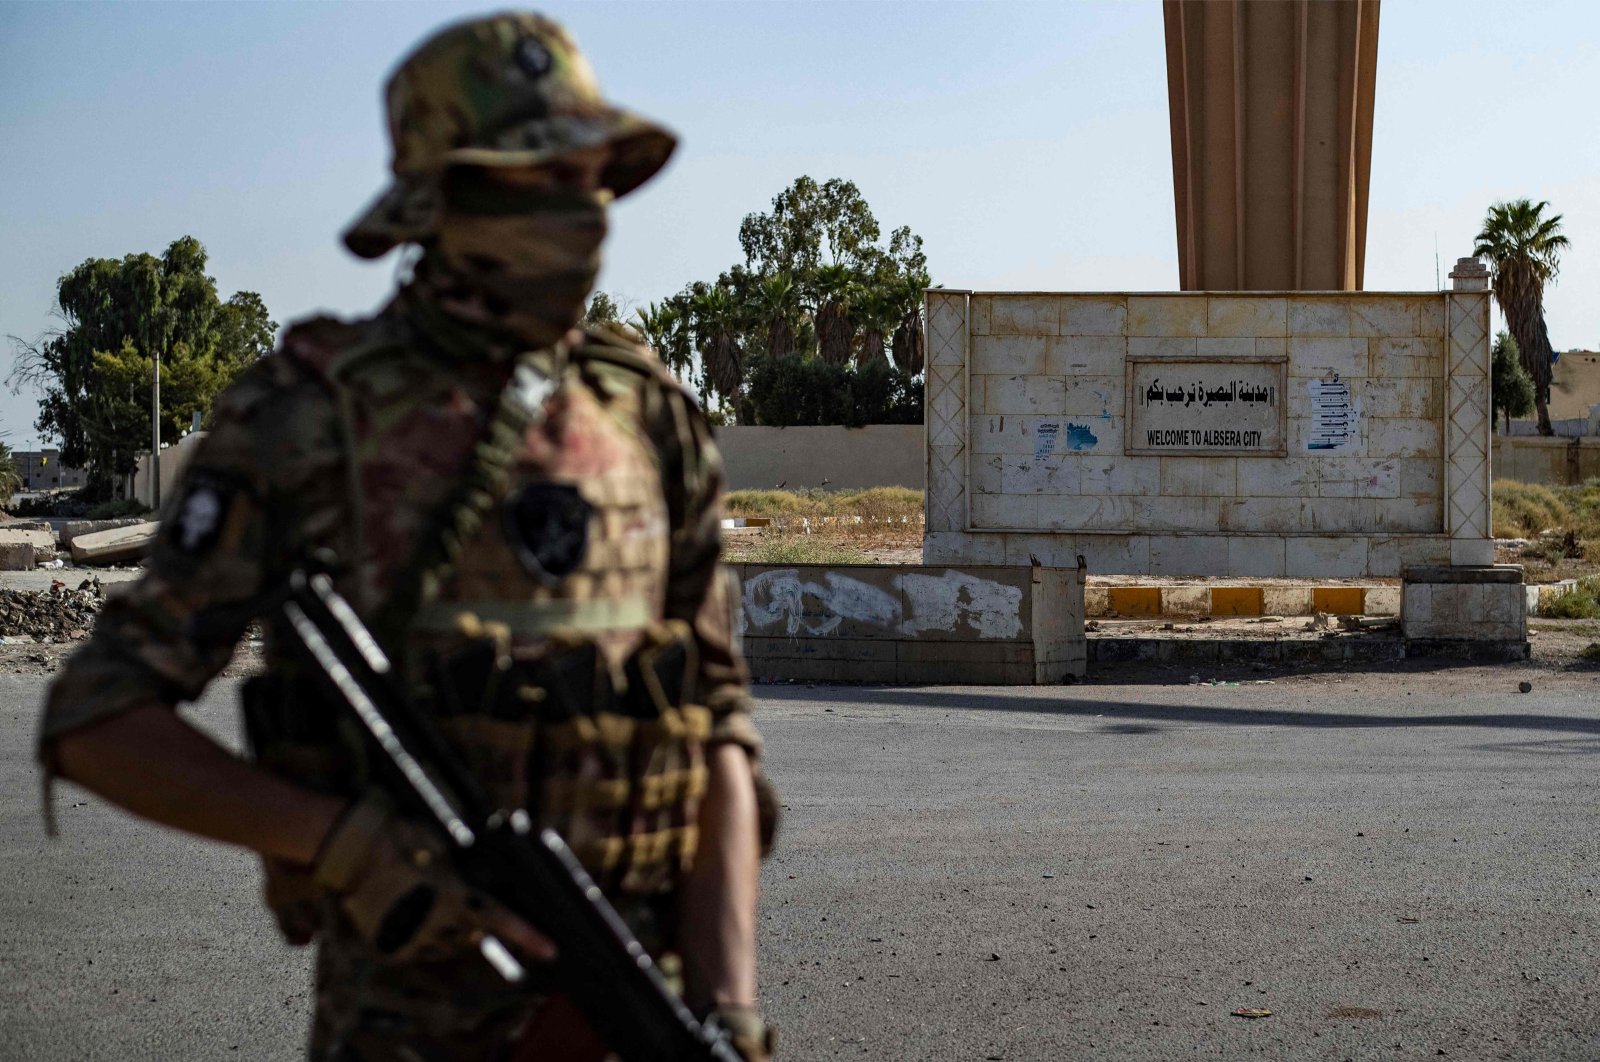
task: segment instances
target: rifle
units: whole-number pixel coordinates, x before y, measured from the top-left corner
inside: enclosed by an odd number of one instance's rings
[[[339,703],[349,710],[379,751],[394,794],[423,812],[449,842],[454,867],[463,880],[541,930],[558,947],[557,964],[568,994],[596,1033],[627,1062],[742,1062],[715,1022],[701,1023],[670,990],[653,961],[555,830],[537,830],[525,811],[496,809],[424,713],[411,703],[380,646],[326,574],[292,573],[282,611],[298,646]],[[486,935],[480,946],[484,958],[510,983],[525,980],[526,971],[501,941]]]

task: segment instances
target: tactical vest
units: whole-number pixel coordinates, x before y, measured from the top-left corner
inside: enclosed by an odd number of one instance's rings
[[[347,518],[338,552],[352,559],[340,582],[403,666],[410,687],[493,798],[559,830],[606,891],[617,898],[668,893],[694,857],[696,812],[706,784],[704,750],[711,714],[693,702],[693,642],[684,623],[663,623],[672,528],[662,481],[664,458],[645,430],[645,405],[663,384],[659,362],[603,333],[573,333],[566,348],[532,358],[526,381],[507,380],[508,366],[450,361],[418,348],[414,337],[382,317],[365,325],[323,325],[286,336],[285,353],[326,383],[338,409],[347,452]],[[262,725],[260,720],[296,714],[293,704],[254,707],[252,741],[262,761],[321,789],[348,792],[366,782],[361,742],[350,729],[304,719]],[[310,917],[279,867],[275,907],[286,930]]]

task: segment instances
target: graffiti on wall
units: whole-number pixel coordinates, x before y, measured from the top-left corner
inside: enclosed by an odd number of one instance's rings
[[[893,592],[840,571],[822,571],[819,578],[803,576],[798,568],[765,570],[745,580],[738,622],[741,634],[799,637],[830,635],[845,623],[864,624],[897,636],[914,637],[924,631],[954,632],[967,628],[979,639],[1009,640],[1023,631],[1022,589],[951,569],[938,575],[921,572],[900,573],[887,580]]]

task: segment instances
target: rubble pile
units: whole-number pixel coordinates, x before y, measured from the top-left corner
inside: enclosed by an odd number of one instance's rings
[[[103,598],[98,580],[86,580],[74,591],[57,582],[51,591],[40,592],[9,590],[0,590],[0,636],[8,640],[30,638],[37,642],[67,641],[83,637],[89,632],[103,603]]]

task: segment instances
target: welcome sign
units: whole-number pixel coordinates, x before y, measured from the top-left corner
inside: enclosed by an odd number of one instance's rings
[[[1132,455],[1286,456],[1286,357],[1241,355],[1203,359],[1129,358],[1127,366],[1127,394],[1125,452]]]

